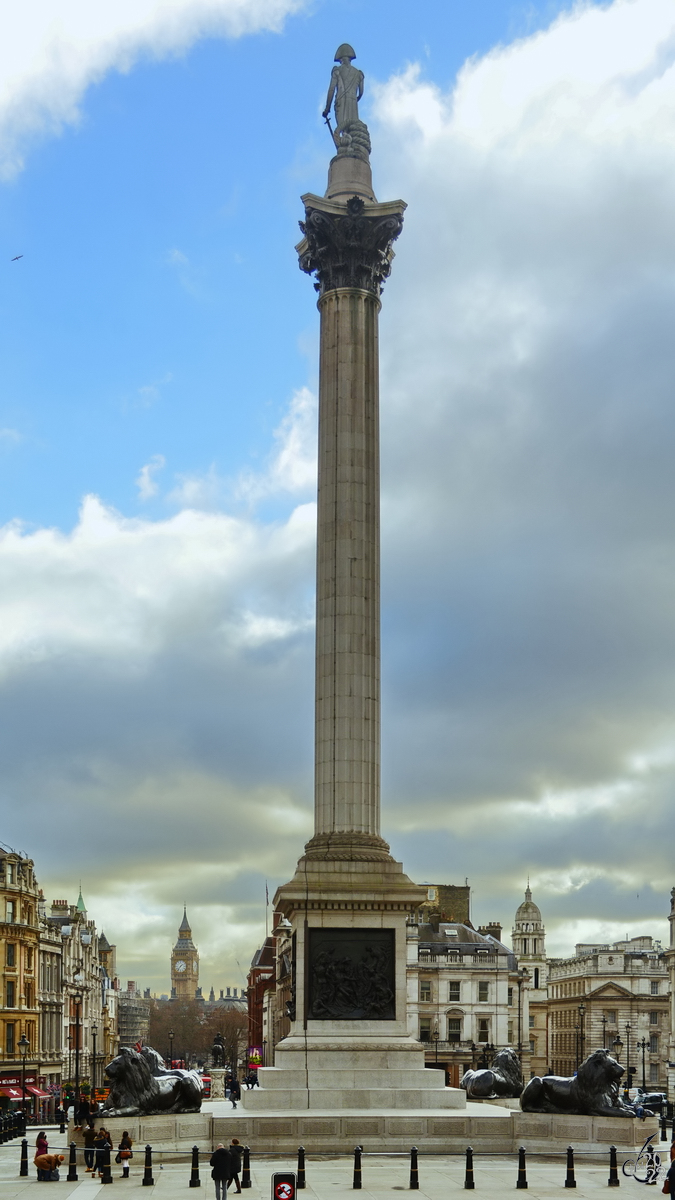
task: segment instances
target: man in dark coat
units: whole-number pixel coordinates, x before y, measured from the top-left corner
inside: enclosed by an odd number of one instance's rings
[[[217,1147],[210,1159],[211,1173],[215,1186],[215,1192],[216,1200],[221,1200],[221,1189],[222,1191],[222,1200],[226,1200],[228,1182],[230,1177],[231,1158],[229,1149],[226,1149],[221,1142]]]

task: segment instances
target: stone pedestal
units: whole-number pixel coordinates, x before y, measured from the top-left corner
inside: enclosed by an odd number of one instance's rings
[[[224,1084],[225,1078],[225,1070],[221,1068],[212,1068],[210,1072],[211,1082],[211,1099],[225,1099],[225,1088]]]

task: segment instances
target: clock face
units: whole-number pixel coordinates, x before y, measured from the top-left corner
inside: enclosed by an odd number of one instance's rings
[[[182,960],[178,960],[175,964],[175,968],[177,972],[182,973],[186,971],[186,963]]]

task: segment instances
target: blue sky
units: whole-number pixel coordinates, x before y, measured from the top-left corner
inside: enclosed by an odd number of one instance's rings
[[[420,6],[357,0],[350,3],[314,3],[287,20],[282,30],[234,39],[204,38],[169,61],[140,60],[127,74],[112,69],[84,92],[78,121],[54,137],[27,139],[25,168],[0,193],[3,257],[1,327],[4,384],[0,423],[22,439],[5,438],[0,504],[1,519],[71,528],[83,494],[94,491],[126,514],[139,510],[135,478],[142,465],[158,453],[166,459],[165,476],[206,471],[212,465],[225,478],[266,457],[271,435],[296,388],[315,379],[316,323],[312,290],[294,265],[300,191],[322,190],[328,141],[320,116],[335,42],[351,37],[370,79],[383,81],[415,60],[440,88],[448,87],[465,60],[547,24],[565,4],[431,2]]]
[[[675,20],[669,0],[617,0],[604,4],[245,0],[119,0],[97,6],[63,0],[58,45],[45,0],[33,0],[5,17],[0,53],[0,710],[4,840],[31,853],[47,895],[75,895],[80,878],[91,913],[118,944],[122,973],[165,991],[169,948],[187,900],[208,986],[234,985],[263,932],[263,891],[288,877],[311,829],[314,515],[318,317],[312,284],[296,267],[302,192],[323,192],[331,144],[320,116],[336,45],[348,38],[364,71],[376,194],[410,204],[382,308],[383,714],[383,831],[414,879],[472,882],[475,919],[511,921],[529,874],[555,952],[570,952],[576,940],[664,932],[670,886],[675,750],[672,333],[675,303]]]

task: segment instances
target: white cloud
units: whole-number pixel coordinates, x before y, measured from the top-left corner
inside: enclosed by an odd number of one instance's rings
[[[288,15],[303,7],[304,0],[164,0],[160,6],[152,0],[60,0],[57,10],[49,0],[29,0],[19,5],[4,4],[0,18],[0,177],[8,178],[22,167],[27,139],[39,132],[56,132],[65,124],[78,120],[78,105],[87,87],[111,70],[128,71],[142,55],[159,59],[186,51],[193,43],[206,35],[236,37],[262,30],[278,30]]]
[[[273,493],[315,493],[317,474],[317,396],[304,386],[293,394],[288,411],[274,433],[275,446],[264,473],[243,472],[237,484],[237,493],[252,501]]]
[[[136,480],[136,485],[138,489],[140,499],[145,501],[155,496],[158,492],[159,486],[154,476],[165,466],[165,457],[159,453],[151,457],[149,462],[142,467]]]
[[[0,428],[0,445],[14,445],[23,440],[20,432],[12,428],[6,427],[4,428]]]

